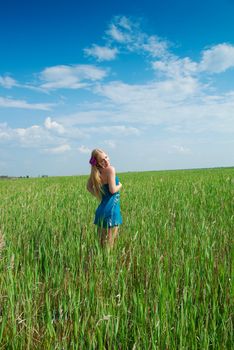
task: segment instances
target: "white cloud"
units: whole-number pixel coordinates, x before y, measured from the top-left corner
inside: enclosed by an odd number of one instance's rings
[[[0,141],[3,141],[11,139],[10,138],[9,132],[8,134],[6,131],[0,130]]]
[[[110,37],[118,42],[123,43],[127,41],[129,41],[130,36],[123,33],[120,29],[119,30],[115,24],[111,24],[109,28],[106,32]]]
[[[59,134],[63,134],[65,131],[64,127],[60,124],[55,121],[52,121],[50,117],[46,118],[46,119],[44,124],[46,129],[53,130],[57,131]]]
[[[149,35],[141,30],[139,22],[137,20],[133,21],[124,16],[115,16],[106,33],[113,40],[119,45],[126,48],[131,52],[136,52],[140,54],[147,54],[153,58],[157,57],[159,60],[151,63],[154,69],[162,72],[168,76],[185,76],[197,74],[201,72],[214,73],[220,73],[225,71],[230,68],[234,67],[234,46],[226,43],[215,45],[209,49],[204,50],[202,53],[202,57],[200,62],[194,62],[189,57],[181,58],[174,55],[169,51],[169,42],[155,35]]]
[[[126,136],[134,135],[137,136],[140,134],[140,130],[138,128],[134,127],[127,126],[123,125],[113,125],[111,126],[101,126],[85,128],[86,132],[97,134],[110,135],[127,137]]]
[[[214,46],[207,50],[204,50],[202,54],[202,58],[200,63],[199,66],[200,71],[206,71],[212,73],[220,73],[225,71],[230,68],[234,67],[234,46],[229,44],[223,43],[224,44],[219,44]]]
[[[114,103],[122,107],[126,105],[125,111],[130,109],[138,114],[138,112],[146,114],[150,113],[150,115],[161,109],[161,107],[167,103],[167,107],[174,104],[174,103],[183,101],[193,97],[200,93],[201,94],[202,85],[195,79],[191,77],[186,77],[182,78],[180,77],[177,79],[170,79],[162,81],[143,84],[128,84],[116,81],[103,85],[99,85],[96,89],[98,93],[109,99]]]
[[[9,141],[11,142],[13,138],[14,129],[9,128],[7,124],[8,123],[0,123],[0,142],[3,143],[8,144],[8,140]]]
[[[149,36],[145,35],[144,38],[144,40],[141,45],[144,51],[149,53],[152,57],[167,57],[168,55],[168,43],[164,40],[163,40],[156,36]]]
[[[170,57],[170,58],[166,60],[156,61],[152,63],[152,65],[154,69],[163,73],[167,76],[172,78],[187,77],[196,74],[198,69],[198,64],[187,57],[180,59],[176,57]]]
[[[5,88],[9,89],[13,87],[13,86],[17,86],[18,85],[17,81],[12,78],[9,76],[4,76],[6,77],[0,76],[0,85],[4,87]]]
[[[20,145],[24,147],[33,147],[35,148],[43,146],[45,144],[53,142],[53,137],[41,127],[38,125],[32,125],[31,127],[25,128],[21,128],[11,129],[12,139],[17,142],[19,142]]]
[[[112,122],[113,115],[115,107],[112,103],[110,107],[108,103],[109,102],[103,103],[100,104],[103,106],[100,106],[90,102],[89,107],[88,111],[86,106],[80,108],[78,112],[62,116],[61,115],[59,119],[66,128],[66,129],[69,128],[73,127],[77,125],[81,126],[82,125],[92,125],[98,123],[109,122],[107,121]]]
[[[230,68],[234,67],[234,46],[225,43],[214,46],[202,52],[202,58],[200,62],[192,61],[189,57],[181,58],[171,54],[169,55],[162,55],[162,59],[152,62],[152,66],[155,71],[160,72],[164,74],[168,77],[175,78],[181,77],[198,76],[203,72],[210,73],[221,73],[225,71]]]
[[[0,126],[0,142],[4,141],[2,142],[4,142],[11,139],[11,135],[7,125],[7,123],[1,123]]]
[[[129,31],[131,31],[132,27],[132,23],[130,19],[128,17],[124,16],[117,16],[116,18],[118,22],[118,24],[120,27]]]
[[[62,154],[71,150],[71,149],[70,145],[66,144],[62,144],[64,145],[56,146],[58,147],[44,149],[44,152],[50,154]]]
[[[12,128],[7,125],[7,123],[2,123],[0,126],[0,142],[8,144],[9,142],[15,146],[19,147],[35,149],[38,148],[38,149],[46,147],[55,146],[59,146],[62,144],[66,143],[66,139],[60,137],[55,134],[49,129],[43,126],[38,125],[34,125],[24,128]]]
[[[51,110],[52,106],[54,106],[54,104],[40,103],[28,103],[27,101],[23,100],[19,100],[10,98],[0,97],[0,107],[11,108],[29,109],[34,110],[42,110],[47,111]]]
[[[107,37],[109,37],[112,41],[116,41],[117,44],[122,45],[126,45],[127,48],[131,51],[132,51],[137,48],[139,48],[139,44],[142,44],[146,38],[150,37],[141,30],[139,21],[137,19],[133,20],[128,17],[124,16],[115,16],[111,22],[107,31],[106,30]]]
[[[90,149],[87,147],[83,145],[81,145],[78,149],[79,152],[85,154],[90,154],[91,153],[91,149]]]
[[[40,88],[49,89],[61,89],[59,88],[77,89],[82,88],[88,86],[88,83],[100,80],[102,80],[107,74],[106,70],[97,67],[92,65],[76,65],[72,66],[64,65],[58,65],[60,66],[55,66],[47,68],[40,73],[40,79],[44,81]]]
[[[98,93],[106,98],[110,101],[110,105],[106,110],[103,102],[103,110],[92,110],[92,105],[89,106],[92,112],[93,123],[100,123],[100,118],[105,123],[115,123],[134,124],[138,131],[143,131],[145,127],[159,125],[166,132],[181,134],[185,134],[190,133],[194,134],[201,133],[222,133],[226,132],[229,134],[234,131],[234,121],[233,117],[234,103],[234,95],[230,92],[226,94],[215,95],[209,94],[209,90],[206,85],[203,85],[196,79],[189,76],[184,78],[170,79],[148,84],[136,85],[125,84],[121,82],[112,82],[98,87]],[[98,129],[91,127],[88,132],[101,132],[102,127]],[[114,128],[105,131],[114,135]]]
[[[98,59],[98,61],[107,61],[115,59],[118,52],[118,49],[116,48],[112,48],[105,46],[99,46],[94,44],[91,48],[88,48],[84,49],[84,51],[88,56],[92,56]]]
[[[105,144],[109,147],[113,149],[116,148],[116,142],[113,140],[104,140],[104,144]]]
[[[167,57],[169,54],[168,50],[169,42],[155,35],[149,35],[140,29],[140,24],[138,20],[131,20],[130,18],[123,16],[116,16],[110,24],[108,29],[106,32],[107,36],[111,38],[111,40],[116,42],[116,44],[132,52],[136,52],[139,54],[147,54],[152,57]]]
[[[9,76],[0,76],[0,86],[2,86],[7,89],[12,89],[10,88],[15,87],[24,89],[28,89],[34,91],[46,93],[47,92],[43,89],[39,87],[33,85],[27,84],[22,84],[16,81],[16,80]]]

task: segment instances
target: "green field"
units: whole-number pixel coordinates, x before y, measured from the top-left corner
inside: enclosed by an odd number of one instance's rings
[[[231,349],[233,341],[232,302],[233,293],[231,279],[234,217],[233,202],[234,168],[218,169],[150,172],[118,174],[123,186],[121,194],[121,206],[124,223],[121,228],[118,242],[111,253],[100,248],[93,223],[94,211],[99,202],[86,191],[87,176],[8,180],[0,180],[0,299],[0,349],[89,349],[158,349],[162,350],[181,349]]]

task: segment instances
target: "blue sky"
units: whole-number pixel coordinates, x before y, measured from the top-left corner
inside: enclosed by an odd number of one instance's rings
[[[170,169],[230,166],[234,163],[234,2],[230,0],[199,1],[194,2],[165,0],[161,1],[75,1],[67,0],[9,1],[0,5],[0,41],[1,45],[0,66],[0,175],[24,176],[89,174],[89,152],[96,147],[104,149],[110,156],[118,172]]]

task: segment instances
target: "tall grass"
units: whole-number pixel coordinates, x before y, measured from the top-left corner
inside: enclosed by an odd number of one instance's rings
[[[0,181],[0,349],[184,349],[231,349],[233,341],[232,328],[232,297],[231,280],[233,232],[234,222],[233,201],[234,169],[215,169],[210,170],[199,170],[118,174],[124,187],[121,196],[121,205],[124,222],[120,230],[119,240],[111,252],[101,249],[92,223],[97,201],[85,190],[87,177],[69,177]]]

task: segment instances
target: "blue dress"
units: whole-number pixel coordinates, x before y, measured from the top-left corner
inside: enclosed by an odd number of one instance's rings
[[[98,225],[100,227],[104,228],[108,228],[116,226],[122,224],[122,219],[120,209],[120,194],[121,193],[117,192],[113,194],[109,191],[109,185],[105,183],[102,187],[103,192],[102,195],[102,199],[100,204],[96,210],[94,224]],[[117,176],[116,177],[116,185],[120,184],[119,183],[119,180]]]

